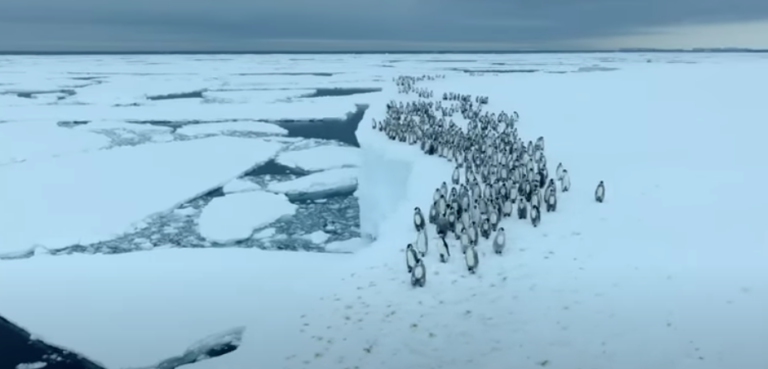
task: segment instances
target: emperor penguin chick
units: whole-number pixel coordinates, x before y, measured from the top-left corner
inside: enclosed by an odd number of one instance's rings
[[[570,178],[567,169],[563,169],[562,173],[562,177],[560,181],[561,183],[561,191],[564,192],[568,192],[571,186]]]
[[[460,240],[461,247],[462,251],[462,253],[466,253],[467,249],[471,247],[471,243],[469,233],[465,227],[463,227],[461,231]]]
[[[441,244],[437,247],[439,247],[439,256],[440,260],[442,263],[446,263],[450,257],[450,253],[449,246],[446,241],[445,237],[441,237]]]
[[[424,263],[422,259],[419,259],[413,269],[411,273],[411,285],[414,287],[424,287],[426,282],[426,271]]]
[[[468,271],[472,274],[474,274],[479,264],[479,260],[478,255],[476,248],[473,246],[468,248],[468,249],[465,253],[465,261]]]
[[[604,200],[605,195],[605,191],[604,182],[600,181],[595,191],[595,199],[598,203],[602,203]]]
[[[452,182],[454,185],[458,185],[460,181],[460,173],[459,166],[456,166],[456,167],[453,172],[452,177]]]
[[[408,244],[406,248],[406,260],[408,273],[412,273],[413,269],[416,265],[420,258],[417,252],[413,246],[412,244]]]
[[[491,229],[492,231],[496,231],[499,223],[500,218],[498,208],[498,206],[494,204],[490,210],[489,220],[490,222]]]
[[[487,240],[488,239],[489,239],[491,233],[491,229],[490,222],[488,218],[484,218],[481,224],[480,230],[481,236]]]
[[[530,216],[531,222],[534,227],[538,227],[540,223],[540,214],[539,207],[535,205],[531,205],[531,212]]]
[[[426,229],[422,229],[422,230],[418,232],[417,236],[416,245],[416,249],[419,253],[421,257],[423,257],[427,254],[428,250],[428,238],[427,234]]]
[[[526,219],[527,217],[527,203],[522,199],[518,200],[517,213],[518,219]]]
[[[493,249],[496,254],[501,255],[505,247],[505,242],[506,242],[504,229],[503,227],[499,227],[493,242]]]
[[[417,232],[422,230],[425,226],[425,223],[423,215],[420,208],[418,207],[417,206],[414,210],[414,225]]]

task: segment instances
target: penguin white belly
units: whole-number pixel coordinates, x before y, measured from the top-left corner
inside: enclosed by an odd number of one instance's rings
[[[470,272],[474,272],[478,264],[478,257],[476,249],[474,247],[470,247],[465,253],[465,260],[467,267]]]

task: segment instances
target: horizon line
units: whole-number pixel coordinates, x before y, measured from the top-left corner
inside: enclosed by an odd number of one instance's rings
[[[636,53],[640,52],[649,53],[768,53],[768,49],[736,48],[723,47],[725,48],[693,48],[685,49],[641,48],[595,49],[565,49],[495,50],[367,50],[355,51],[333,50],[293,50],[289,51],[281,50],[245,51],[229,50],[215,51],[193,50],[167,51],[150,51],[146,50],[128,51],[97,51],[93,50],[63,51],[0,51],[0,56],[24,56],[47,55],[55,56],[78,55],[277,55],[281,54],[298,55],[327,54],[331,55],[350,54],[547,54],[570,53]]]

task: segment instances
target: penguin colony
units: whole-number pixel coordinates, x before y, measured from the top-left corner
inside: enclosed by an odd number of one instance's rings
[[[445,92],[439,100],[431,100],[433,91],[415,86],[421,81],[444,78],[444,75],[415,77],[401,76],[394,79],[400,94],[415,94],[421,99],[407,103],[391,101],[386,105],[386,115],[381,121],[373,120],[373,128],[383,133],[391,140],[419,146],[425,154],[439,156],[456,164],[451,177],[436,188],[426,216],[420,207],[415,207],[413,222],[417,236],[415,242],[406,246],[406,263],[413,287],[424,287],[426,280],[425,256],[430,252],[426,224],[433,224],[439,240],[436,246],[439,262],[446,263],[451,259],[451,244],[458,244],[469,273],[474,274],[480,264],[477,249],[480,239],[493,239],[492,252],[501,256],[506,245],[505,229],[499,225],[502,219],[513,217],[530,221],[534,228],[541,223],[541,208],[550,213],[557,211],[558,181],[560,192],[568,192],[571,186],[569,174],[561,162],[557,165],[554,178],[549,176],[544,137],[526,143],[518,134],[516,125],[520,118],[517,112],[507,113],[502,111],[497,114],[482,110],[488,103],[488,97]],[[602,203],[606,194],[602,180],[595,191],[595,201]],[[465,130],[450,118],[457,113],[468,122]]]

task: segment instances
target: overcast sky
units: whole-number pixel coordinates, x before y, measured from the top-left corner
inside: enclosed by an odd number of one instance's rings
[[[530,49],[577,49],[631,47],[768,47],[768,0],[270,0],[0,0],[0,51],[261,51],[451,50]]]

